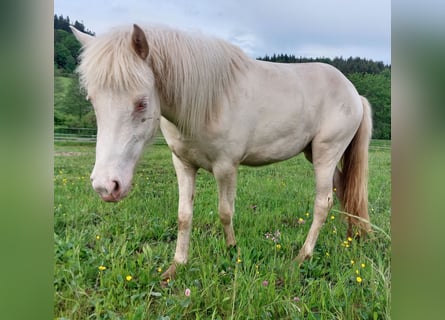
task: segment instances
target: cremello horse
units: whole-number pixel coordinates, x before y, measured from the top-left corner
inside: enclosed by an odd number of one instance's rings
[[[361,97],[348,79],[336,69],[328,65],[319,63],[297,64],[276,64],[250,59],[238,48],[222,40],[160,27],[140,27],[134,24],[133,28],[116,29],[102,36],[92,37],[73,28],[73,32],[83,46],[79,68],[80,80],[94,106],[98,129],[95,165],[91,177],[93,189],[106,201],[119,201],[129,193],[134,169],[145,143],[153,139],[159,125],[171,151],[179,185],[178,234],[174,261],[162,277],[174,277],[177,265],[187,263],[191,229],[196,172],[200,167],[214,174],[217,183],[219,199],[219,214],[228,247],[236,245],[232,220],[236,187],[238,165],[260,166],[288,159],[302,152],[314,167],[316,186],[313,221],[306,239],[296,258],[300,263],[312,255],[321,228],[333,203],[334,188],[344,211],[349,212],[349,233],[352,225],[357,225],[362,233],[370,231],[367,202],[368,149],[372,127],[370,106],[366,99]]]

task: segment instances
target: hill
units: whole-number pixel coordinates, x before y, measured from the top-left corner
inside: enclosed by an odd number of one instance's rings
[[[73,72],[77,64],[79,52],[81,45],[75,38],[68,26],[72,25],[81,31],[93,35],[95,34],[84,27],[83,23],[76,20],[74,23],[71,23],[69,17],[64,18],[63,15],[58,16],[54,14],[54,64],[55,70],[60,74]]]

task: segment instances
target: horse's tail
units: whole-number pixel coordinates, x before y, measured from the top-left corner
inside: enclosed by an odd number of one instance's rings
[[[349,226],[348,231],[348,236],[352,236],[352,225],[358,226],[361,230],[365,234],[371,231],[368,212],[368,192],[367,188],[368,176],[368,149],[372,132],[372,124],[371,107],[366,98],[361,97],[363,108],[363,117],[359,127],[354,137],[344,153],[342,160],[342,194],[341,198],[342,208],[347,214]],[[359,218],[354,218],[355,215]]]

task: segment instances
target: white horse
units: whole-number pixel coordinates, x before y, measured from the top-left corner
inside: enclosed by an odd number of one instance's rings
[[[237,169],[239,165],[260,166],[288,159],[302,152],[314,167],[316,186],[313,221],[305,241],[296,259],[300,263],[312,256],[320,230],[333,203],[334,190],[349,218],[349,234],[355,224],[363,234],[370,231],[367,203],[368,149],[372,128],[370,105],[365,98],[361,97],[348,79],[334,67],[319,63],[295,64],[276,64],[249,59],[239,48],[221,40],[162,27],[140,27],[134,24],[133,28],[116,29],[102,36],[92,37],[73,28],[73,32],[83,46],[79,68],[80,80],[94,106],[98,129],[95,165],[91,177],[93,189],[106,201],[118,201],[129,193],[134,169],[145,143],[153,139],[159,125],[171,151],[179,185],[178,234],[174,261],[162,277],[169,278],[175,276],[176,266],[187,262],[191,229],[196,172],[200,167],[214,174],[217,183],[219,199],[219,214],[228,247],[236,245],[232,221],[236,189]]]

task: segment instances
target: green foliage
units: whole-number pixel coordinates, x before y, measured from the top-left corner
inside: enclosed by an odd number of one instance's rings
[[[307,234],[312,218],[314,187],[312,166],[302,156],[280,163],[259,168],[240,167],[234,224],[238,242],[237,250],[227,252],[217,210],[217,195],[215,182],[211,175],[201,170],[198,175],[189,264],[178,269],[178,276],[165,287],[160,284],[160,273],[166,269],[172,259],[176,241],[178,189],[169,149],[165,146],[153,146],[144,154],[135,172],[133,190],[124,201],[112,204],[101,201],[92,189],[88,178],[94,159],[94,145],[55,145],[54,190],[54,253],[55,257],[54,294],[54,318],[61,319],[306,319],[390,319],[390,237],[390,197],[391,193],[390,172],[390,146],[388,141],[372,142],[370,153],[369,205],[371,221],[378,229],[366,239],[359,241],[346,239],[346,226],[343,222],[336,203],[321,231],[313,258],[298,268],[293,261]],[[186,289],[190,289],[190,296],[185,295]],[[270,232],[275,238],[265,237]]]
[[[91,104],[86,98],[79,85],[79,80],[75,75],[70,77],[55,77],[54,86],[55,95],[54,100],[55,104],[54,109],[54,124],[57,126],[89,128],[95,128],[96,124],[94,112]]]
[[[63,30],[54,30],[54,62],[57,68],[62,70],[67,73],[71,73],[74,71],[77,64],[77,60],[81,46],[79,42],[74,38],[74,35]]]
[[[61,15],[60,16],[54,15],[54,57],[55,69],[59,69],[59,73],[72,73],[77,65],[77,62],[81,46],[79,42],[76,40],[69,27],[70,23],[69,17],[65,18]],[[80,22],[76,20],[74,26],[81,31],[94,35],[91,31],[85,29],[84,25]]]
[[[81,45],[74,36],[69,27],[71,24],[69,17],[64,18],[63,16],[54,15],[54,68],[55,72],[54,91],[54,124],[58,127],[70,127],[95,128],[96,124],[94,112],[92,106],[86,99],[84,93],[80,90],[78,78],[74,73],[77,66]],[[79,30],[94,35],[94,33],[89,30],[80,22],[76,20],[73,25]]]
[[[373,120],[374,124],[373,135],[374,139],[391,139],[391,74],[390,70],[385,70],[378,74],[356,73],[350,74],[349,78],[358,90],[359,94],[364,96],[368,99],[372,106],[373,112]]]
[[[77,29],[83,32],[94,36],[96,34],[88,29],[86,29],[83,23],[76,20],[73,24],[71,24],[70,19],[68,16],[66,18],[61,15],[54,14],[54,29],[57,30],[64,30],[70,33],[71,33],[71,30],[69,26],[72,25]]]
[[[347,60],[341,57],[337,57],[333,59],[327,58],[312,58],[298,57],[298,59],[295,55],[281,54],[275,54],[269,57],[268,55],[261,58],[256,59],[258,60],[281,63],[298,63],[319,62],[326,63],[332,65],[338,69],[346,75],[353,73],[362,73],[377,74],[389,69],[391,67],[386,65],[382,62],[376,62],[372,60],[364,59],[358,57],[354,58],[350,57]]]

